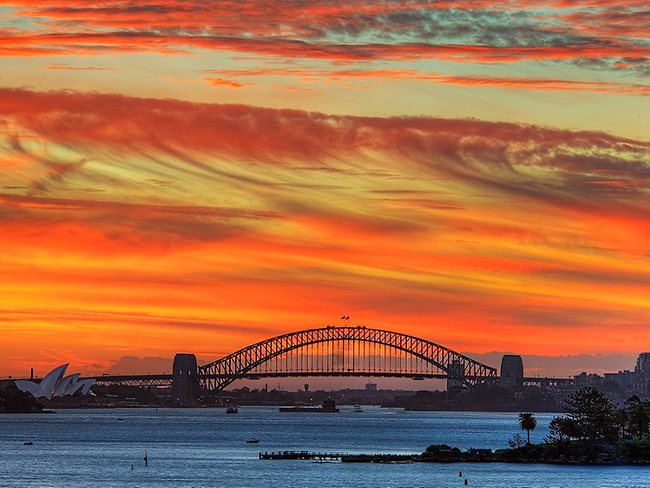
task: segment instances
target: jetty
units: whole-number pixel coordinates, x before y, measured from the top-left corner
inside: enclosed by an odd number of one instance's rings
[[[363,454],[359,455],[349,455],[341,457],[341,461],[347,463],[372,463],[395,464],[405,464],[422,461],[420,455],[416,454],[407,454],[403,455],[395,454]]]
[[[643,458],[606,459],[602,457],[577,459],[541,456],[533,450],[540,447],[535,445],[514,449],[500,449],[496,451],[489,449],[469,449],[465,451],[445,445],[432,445],[423,454],[351,454],[332,452],[289,451],[267,452],[259,452],[259,459],[268,460],[310,460],[323,462],[331,460],[339,461],[343,463],[399,464],[422,463],[506,463],[586,465],[619,465],[650,466],[650,461]],[[458,475],[462,477],[462,470]]]
[[[293,451],[278,451],[276,452],[259,452],[258,456],[260,460],[339,460],[348,455],[344,453],[328,452]]]

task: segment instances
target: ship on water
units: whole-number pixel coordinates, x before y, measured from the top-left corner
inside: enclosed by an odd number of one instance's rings
[[[321,407],[314,407],[298,405],[291,407],[284,407],[278,408],[280,412],[320,413],[338,413],[339,411],[334,400],[332,399],[328,399],[323,401]]]

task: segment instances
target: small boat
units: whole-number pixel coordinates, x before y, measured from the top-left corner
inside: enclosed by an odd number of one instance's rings
[[[229,407],[226,409],[226,413],[229,414],[234,414],[238,413],[238,408],[236,407]]]
[[[359,413],[363,412],[363,410],[359,404],[353,406],[353,412]]]
[[[251,444],[255,444],[259,443],[259,439],[255,438],[251,438],[247,440],[246,439],[246,443]]]
[[[27,441],[29,442],[24,442],[24,444],[22,445],[27,446],[33,446],[33,442],[31,441]]]

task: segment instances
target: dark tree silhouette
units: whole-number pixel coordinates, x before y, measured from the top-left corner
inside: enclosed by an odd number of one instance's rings
[[[0,389],[0,412],[34,412],[42,410],[43,406],[38,400],[34,398],[31,394],[20,391],[15,385],[12,384]]]
[[[625,424],[625,431],[633,438],[641,439],[650,435],[650,402],[646,401],[642,402],[638,396],[634,395],[625,402],[624,416]]]
[[[579,437],[579,433],[575,421],[569,418],[563,416],[561,417],[554,417],[549,425],[549,441],[552,442],[562,443]]]
[[[618,433],[615,408],[603,393],[591,387],[585,387],[571,394],[566,402],[566,411],[567,417],[575,423],[577,437],[580,439],[595,442],[605,441],[612,442],[617,441]]]

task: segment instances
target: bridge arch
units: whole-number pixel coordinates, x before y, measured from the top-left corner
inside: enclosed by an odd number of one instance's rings
[[[497,374],[496,369],[474,360],[462,354],[427,340],[397,332],[373,328],[346,326],[341,327],[330,326],[288,333],[270,338],[248,346],[206,365],[199,367],[199,379],[204,390],[215,392],[223,389],[237,379],[249,376],[255,369],[264,364],[293,351],[315,345],[332,342],[353,347],[357,344],[376,344],[397,350],[427,363],[442,371],[446,377],[470,385],[496,380]],[[339,373],[345,376],[370,376],[352,368]],[[299,373],[309,377],[310,370]]]

